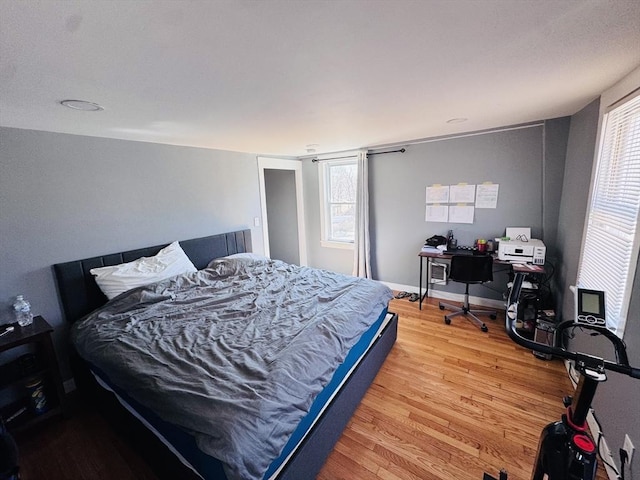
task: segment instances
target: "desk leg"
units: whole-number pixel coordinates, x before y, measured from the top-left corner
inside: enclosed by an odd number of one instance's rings
[[[423,271],[423,261],[424,257],[420,256],[420,267],[419,290],[419,310],[423,309],[422,308],[423,299],[428,297],[428,291],[429,285],[428,278],[425,285],[425,292],[426,293],[422,294]],[[427,262],[430,262],[430,258],[427,258]]]

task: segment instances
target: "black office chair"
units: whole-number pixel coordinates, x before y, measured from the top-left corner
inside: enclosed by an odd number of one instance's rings
[[[452,305],[440,302],[439,307],[442,311],[446,308],[455,312],[444,316],[444,320],[446,324],[450,324],[453,317],[463,315],[470,321],[474,323],[484,332],[488,331],[487,326],[475,315],[486,314],[492,319],[496,319],[497,311],[481,310],[471,309],[469,303],[469,284],[481,284],[493,280],[493,258],[489,255],[453,255],[451,261],[449,279],[456,282],[465,283],[465,292],[464,303],[462,307]]]

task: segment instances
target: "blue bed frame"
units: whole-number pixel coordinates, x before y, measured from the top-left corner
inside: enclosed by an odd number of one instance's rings
[[[394,344],[397,337],[398,316],[392,312],[392,318],[370,349],[326,409],[295,453],[278,476],[278,480],[313,479],[319,472]],[[118,430],[134,445],[160,479],[180,479],[199,478],[192,471],[181,463],[160,440],[137,419],[122,407],[114,395],[98,386],[83,360],[72,351],[70,359],[76,382],[88,402],[97,402],[102,411]],[[141,257],[154,255],[167,244],[53,265],[62,307],[67,321],[72,323],[104,304],[107,300],[98,287],[89,271],[92,268],[132,261]],[[198,270],[204,268],[212,259],[236,253],[251,252],[251,230],[241,230],[179,242]]]

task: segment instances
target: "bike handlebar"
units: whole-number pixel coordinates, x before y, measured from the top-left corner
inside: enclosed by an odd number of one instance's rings
[[[560,333],[568,328],[577,326],[591,330],[603,335],[614,345],[617,361],[613,362],[602,358],[583,353],[568,351],[563,347],[551,346],[533,341],[524,337],[518,333],[515,324],[517,317],[517,310],[519,294],[522,284],[523,277],[516,275],[509,298],[506,315],[506,330],[511,339],[523,347],[564,359],[573,360],[592,368],[602,368],[624,374],[634,378],[640,379],[640,368],[630,367],[624,342],[612,332],[603,326],[587,324],[571,321],[561,322],[556,328],[556,332]]]

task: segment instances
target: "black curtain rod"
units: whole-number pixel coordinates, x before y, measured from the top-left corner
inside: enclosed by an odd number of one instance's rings
[[[367,156],[372,155],[377,155],[395,153],[405,153],[406,149],[402,148],[403,149],[389,151],[379,152],[373,152],[367,153]],[[312,162],[317,162],[327,160],[336,160],[340,159],[353,158],[354,156],[355,155],[350,155],[348,156],[336,157],[321,159],[317,158],[317,157],[312,159]]]

